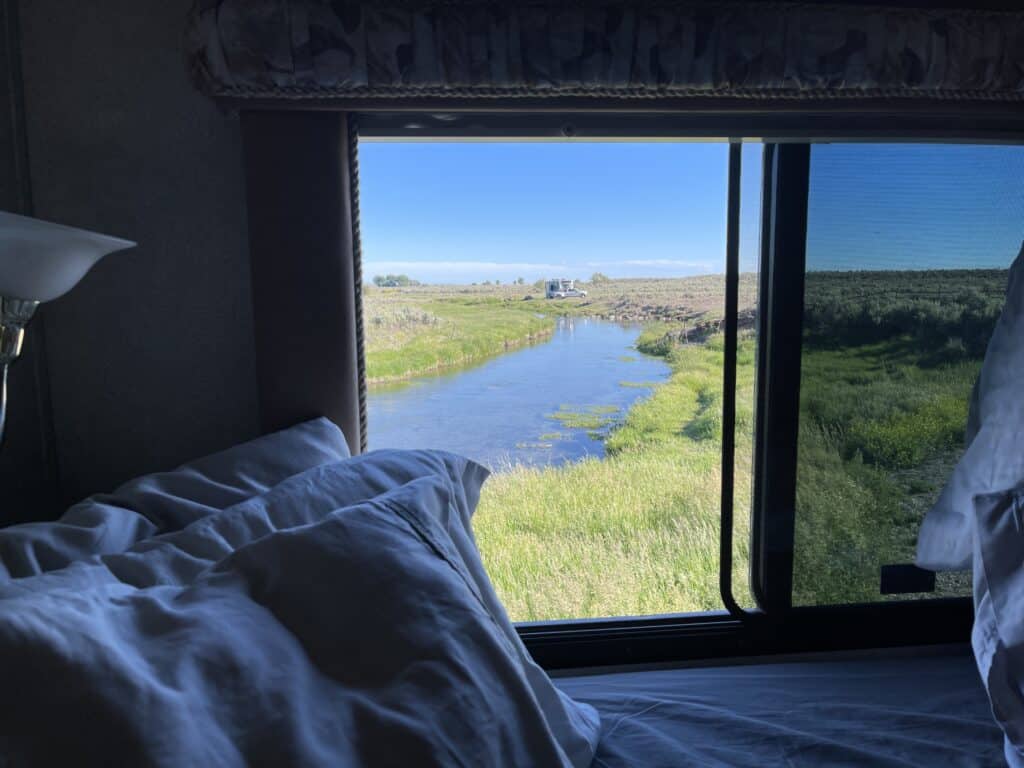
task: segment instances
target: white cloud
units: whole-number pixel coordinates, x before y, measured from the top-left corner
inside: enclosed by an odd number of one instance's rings
[[[566,269],[566,264],[519,262],[459,261],[436,261],[424,260],[422,261],[368,261],[365,267],[380,272],[393,272],[421,270],[426,272],[458,274],[468,272],[485,272],[489,270],[506,272],[513,271],[548,271]]]
[[[632,266],[651,266],[674,267],[688,269],[707,271],[711,271],[715,268],[714,264],[707,262],[667,259],[633,259],[631,260],[624,260],[621,264]],[[724,269],[724,262],[719,268]]]

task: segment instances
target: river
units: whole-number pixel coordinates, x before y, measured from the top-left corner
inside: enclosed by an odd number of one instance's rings
[[[637,399],[650,394],[651,386],[668,378],[669,368],[665,361],[640,354],[633,348],[641,327],[600,320],[561,318],[550,339],[518,349],[465,369],[417,378],[400,384],[370,388],[368,395],[368,448],[439,448],[462,454],[497,470],[516,463],[537,466],[577,460],[586,456],[604,456],[602,435],[615,425]],[[560,411],[566,418],[551,417]],[[582,414],[583,418],[573,418],[570,413]]]

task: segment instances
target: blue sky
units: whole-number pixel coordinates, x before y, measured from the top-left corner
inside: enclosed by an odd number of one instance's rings
[[[807,261],[808,269],[915,269],[1007,267],[1018,253],[1024,234],[1024,147],[1017,146],[833,144],[812,147],[808,228]]]
[[[565,276],[585,279],[598,271],[614,277],[683,276],[724,272],[728,145],[721,143],[363,143],[359,146],[364,274],[402,273],[426,283],[461,283]],[[811,269],[932,268],[946,266],[1007,266],[1024,235],[1024,149],[1014,147],[835,145],[813,148],[807,260]],[[761,175],[759,144],[745,145],[741,223],[741,269],[756,269]]]

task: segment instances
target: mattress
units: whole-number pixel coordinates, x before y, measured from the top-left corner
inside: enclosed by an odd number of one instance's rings
[[[990,766],[1003,766],[1002,734],[995,724],[969,647],[860,657],[808,657],[794,661],[638,671],[563,677],[554,682],[570,696],[596,706],[602,717],[602,733],[594,768],[702,766]]]

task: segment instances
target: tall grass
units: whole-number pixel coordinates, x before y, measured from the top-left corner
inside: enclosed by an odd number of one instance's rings
[[[981,361],[967,359],[934,365],[921,365],[925,352],[902,337],[874,344],[828,349],[806,346],[803,358],[795,536],[794,599],[797,604],[860,602],[879,599],[880,567],[885,564],[912,562],[920,521],[937,496],[962,445],[969,395]]]
[[[692,429],[707,416],[706,393],[721,393],[722,347],[715,345],[676,348],[669,353],[672,377],[629,411],[623,423],[606,438],[607,457],[557,467],[535,468],[516,466],[489,479],[473,522],[484,562],[512,618],[520,621],[713,610],[722,608],[718,585],[720,526],[720,430]],[[736,531],[738,570],[745,573],[748,557],[751,451],[740,449],[737,462]],[[739,401],[751,402],[753,386],[753,341],[745,340],[741,354]],[[750,421],[746,419],[739,435],[740,445],[750,446]],[[742,578],[737,587],[740,601],[751,602]]]
[[[665,351],[674,373],[633,408],[605,440],[607,458],[548,468],[514,467],[489,479],[474,524],[484,561],[515,621],[710,610],[722,608],[718,590],[722,344],[717,336],[704,345],[675,344]],[[795,540],[794,601],[798,604],[822,604],[878,600],[880,566],[911,561],[922,514],[934,500],[959,449],[968,395],[980,362],[970,359],[931,367],[920,365],[921,354],[899,340],[842,349],[807,348],[804,354]],[[753,604],[748,585],[753,414],[754,341],[742,339],[738,354],[737,445],[735,480],[734,592],[741,603]]]
[[[367,312],[367,377],[370,383],[382,383],[449,368],[463,366],[507,351],[511,348],[543,338],[553,332],[554,320],[506,303],[492,301],[469,303],[448,300],[431,302],[420,305],[404,304],[383,313],[377,305]]]

